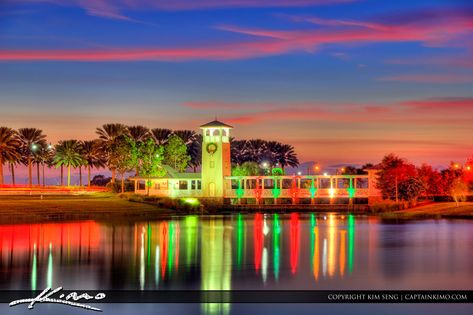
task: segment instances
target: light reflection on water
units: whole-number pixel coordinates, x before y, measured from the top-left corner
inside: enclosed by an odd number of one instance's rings
[[[356,217],[352,215],[318,214],[274,214],[235,215],[206,217],[188,216],[149,222],[104,223],[92,221],[0,226],[0,289],[41,289],[47,286],[62,286],[67,289],[87,290],[124,289],[191,289],[214,290],[247,289],[449,289],[470,289],[473,278],[473,224],[467,221],[427,221],[403,224],[384,224],[374,217]],[[202,312],[208,314],[230,312],[230,304],[202,304]]]

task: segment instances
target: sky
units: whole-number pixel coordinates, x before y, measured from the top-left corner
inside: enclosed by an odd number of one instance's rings
[[[95,128],[105,123],[139,124],[152,128],[193,129],[216,118],[234,126],[233,136],[240,139],[260,138],[293,144],[301,161],[316,161],[322,165],[377,163],[387,153],[393,152],[417,164],[425,162],[438,166],[448,165],[450,161],[464,161],[473,154],[473,4],[469,1],[272,0],[113,0],[0,0],[0,125],[16,128],[33,127],[42,129],[52,144],[61,139],[91,139],[96,137]]]

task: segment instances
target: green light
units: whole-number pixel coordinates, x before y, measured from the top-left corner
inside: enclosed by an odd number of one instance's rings
[[[355,196],[356,190],[355,188],[349,188],[347,189],[349,196],[349,198],[353,198]]]
[[[151,227],[148,221],[147,234],[147,265],[150,266],[151,264],[151,232]]]
[[[316,225],[315,217],[314,213],[311,213],[310,222],[310,236],[311,240],[310,242],[311,246],[310,250],[311,254],[311,262],[313,261],[314,249],[314,240],[315,236],[314,233],[314,229]]]
[[[351,198],[355,197],[356,192],[356,188],[353,187],[352,183],[352,179],[349,178],[349,188],[347,189],[349,196],[349,198]]]
[[[278,181],[276,177],[273,178],[274,182],[274,188],[272,190],[273,197],[276,199],[280,196],[281,192],[281,190],[282,189],[278,188]]]
[[[311,186],[309,190],[311,194],[311,198],[315,198],[315,196],[317,192],[317,188],[315,187],[315,183],[314,179],[312,179]]]
[[[311,230],[314,230],[312,229],[316,226],[316,222],[314,213],[311,213],[311,217],[310,221],[311,225]]]
[[[182,201],[190,205],[196,206],[200,205],[200,201],[196,198],[182,198]]]
[[[274,214],[273,235],[273,255],[274,274],[276,281],[277,281],[279,277],[280,261],[280,234],[281,230],[279,220],[278,214]]]
[[[237,229],[237,263],[239,270],[241,267],[243,252],[243,247],[244,227],[244,223],[241,214],[238,214]]]
[[[52,288],[52,282],[53,264],[52,249],[52,245],[50,242],[49,247],[48,265],[47,272],[47,286],[48,288]]]
[[[282,168],[280,168],[276,167],[277,168],[273,168],[271,171],[272,175],[275,176],[280,176],[284,175],[284,172]]]
[[[197,238],[197,231],[198,217],[194,215],[190,216],[185,216],[184,222],[186,229],[186,261],[188,270],[194,262],[196,250]]]
[[[140,274],[139,278],[140,284],[140,289],[142,290],[144,289],[145,277],[145,272],[144,253],[144,233],[142,230],[141,235],[140,256]]]
[[[37,287],[37,260],[36,247],[36,243],[34,244],[33,255],[32,269],[31,276],[31,287],[32,291],[35,291]]]
[[[169,229],[168,248],[168,269],[170,276],[172,272],[173,258],[173,253],[174,245],[173,247],[174,229],[174,222],[169,222]]]
[[[354,254],[354,248],[355,228],[355,221],[354,217],[352,214],[348,215],[348,267],[350,274],[353,270]]]
[[[242,189],[241,180],[240,178],[238,181],[238,187],[236,193],[238,198],[242,198],[244,194],[244,190]]]

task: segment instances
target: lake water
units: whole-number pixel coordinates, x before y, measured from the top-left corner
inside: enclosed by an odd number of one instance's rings
[[[319,213],[315,214],[260,214],[199,217],[195,216],[178,217],[167,220],[144,222],[102,222],[90,221],[0,226],[0,290],[39,289],[62,286],[66,289],[81,290],[130,289],[137,290],[175,290],[179,289],[206,290],[268,289],[277,290],[396,289],[473,289],[473,222],[438,220],[410,222],[399,224],[382,223],[378,218]],[[340,313],[363,313],[380,310],[380,305],[285,305],[279,306],[250,304],[170,305],[143,305],[138,308],[152,314],[158,309],[169,314],[195,313],[210,314],[238,314],[267,311],[277,313],[289,308],[302,313],[313,313],[314,309]],[[392,305],[388,307],[394,314],[402,312],[441,314],[453,308],[446,305]],[[139,306],[127,304],[120,306],[110,304],[103,307],[117,313]],[[471,305],[453,305],[459,313],[473,311]],[[53,306],[41,305],[35,308],[41,308],[49,314],[57,311]],[[6,309],[13,314],[21,314],[26,308]]]

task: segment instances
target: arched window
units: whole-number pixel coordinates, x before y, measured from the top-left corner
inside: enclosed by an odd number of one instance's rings
[[[220,132],[219,129],[217,129],[213,131],[213,136],[219,136]]]
[[[206,136],[210,136],[210,131],[208,128],[205,133]]]
[[[224,128],[222,131],[222,136],[227,136],[227,132]]]

